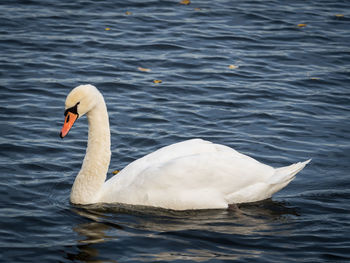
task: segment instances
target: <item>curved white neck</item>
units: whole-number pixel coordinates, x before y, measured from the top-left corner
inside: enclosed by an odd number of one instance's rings
[[[72,203],[81,204],[85,204],[94,203],[98,201],[100,191],[104,182],[105,182],[111,155],[110,146],[110,132],[108,115],[106,105],[102,96],[97,97],[98,102],[94,108],[87,113],[88,122],[89,124],[88,143],[85,157],[81,169],[76,178],[72,188],[70,199]]]

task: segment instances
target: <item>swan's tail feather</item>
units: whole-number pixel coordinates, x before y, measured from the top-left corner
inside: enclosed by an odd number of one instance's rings
[[[272,184],[279,184],[288,183],[294,179],[295,175],[303,169],[311,160],[311,159],[308,160],[303,162],[299,162],[288,166],[277,168],[276,167],[275,172],[273,176],[269,179],[269,183]]]

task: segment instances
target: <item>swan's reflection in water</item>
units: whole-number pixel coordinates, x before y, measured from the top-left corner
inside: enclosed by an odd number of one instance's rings
[[[271,200],[250,204],[240,205],[238,209],[228,210],[174,211],[144,207],[120,205],[103,205],[73,208],[74,212],[92,221],[75,226],[74,230],[79,236],[78,253],[69,255],[70,259],[85,262],[114,262],[127,260],[138,261],[166,261],[181,260],[202,261],[214,258],[218,260],[230,259],[230,260],[259,257],[263,253],[264,237],[275,236],[289,236],[289,225],[297,214],[296,210],[285,205]]]
[[[83,262],[97,262],[95,263],[104,262],[117,262],[117,260],[109,259],[108,261],[101,259],[101,255],[99,247],[94,247],[93,244],[104,243],[108,239],[106,233],[110,227],[102,223],[94,222],[86,223],[76,226],[73,230],[77,232],[81,238],[78,243],[77,247],[79,251],[75,254],[71,253],[66,257],[75,263],[76,261]]]

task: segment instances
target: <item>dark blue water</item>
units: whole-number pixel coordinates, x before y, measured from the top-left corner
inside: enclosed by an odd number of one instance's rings
[[[3,0],[0,4],[0,262],[164,262],[348,262],[350,258],[350,157],[350,5],[348,1],[228,1],[193,1],[188,7],[176,1],[83,1]],[[105,96],[110,116],[113,154],[110,170],[121,169],[130,162],[164,145],[195,137],[199,137],[230,146],[272,166],[280,166],[312,158],[312,163],[305,168],[290,185],[269,200],[240,206],[237,211],[217,210],[176,212],[163,210],[112,205],[80,207],[69,204],[70,188],[84,158],[87,135],[87,122],[82,118],[64,141],[58,137],[63,120],[64,101],[67,94],[74,86],[88,83],[97,86]],[[140,67],[151,70],[141,72]],[[163,80],[156,85],[153,80]]]

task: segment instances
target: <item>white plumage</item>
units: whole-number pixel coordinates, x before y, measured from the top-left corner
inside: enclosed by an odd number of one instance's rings
[[[219,208],[227,208],[229,204],[259,201],[270,197],[293,180],[295,176],[310,160],[277,169],[259,162],[252,158],[226,146],[213,143],[199,139],[193,139],[177,143],[164,147],[129,164],[115,176],[105,182],[107,172],[110,159],[110,134],[107,110],[102,96],[96,88],[90,85],[81,85],[71,91],[66,100],[66,110],[78,104],[77,108],[79,117],[86,113],[89,121],[89,135],[87,152],[81,169],[73,185],[71,196],[71,202],[81,204],[87,204],[103,202],[108,203],[116,202],[137,205],[153,206],[177,210]]]

